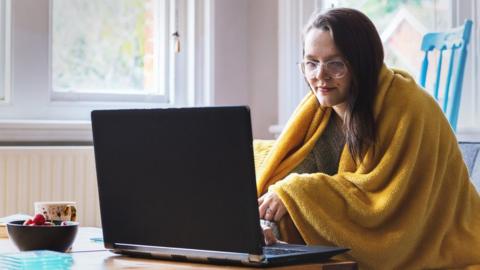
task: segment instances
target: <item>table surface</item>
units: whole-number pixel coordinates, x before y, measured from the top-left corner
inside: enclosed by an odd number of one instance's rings
[[[229,266],[195,263],[177,262],[165,260],[136,258],[114,254],[103,247],[103,243],[95,242],[89,239],[96,237],[102,237],[102,233],[100,228],[91,228],[80,228],[72,248],[71,253],[74,263],[71,269],[88,269],[93,270],[116,269],[175,269],[187,270],[194,269],[210,269],[214,270],[237,269],[262,269],[260,268],[252,268],[240,266]],[[335,270],[340,269],[342,270],[357,269],[357,263],[349,261],[343,261],[343,262],[331,260],[327,262],[278,267],[270,267],[266,269],[298,270],[302,269],[309,270]],[[0,238],[0,254],[4,253],[19,252],[13,243],[7,238]]]

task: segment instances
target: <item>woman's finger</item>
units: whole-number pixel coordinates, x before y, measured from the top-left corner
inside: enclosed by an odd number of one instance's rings
[[[260,197],[259,197],[257,201],[259,206],[260,205],[263,203],[264,199],[264,197],[262,196]]]
[[[272,221],[275,215],[276,211],[269,206],[268,206],[265,211],[264,219],[271,221]]]
[[[273,220],[277,222],[280,221],[281,217],[282,219],[283,217],[287,212],[287,211],[284,205],[282,204],[281,203],[275,213],[275,217],[274,215]]]
[[[277,241],[277,240],[271,228],[267,226],[262,228],[263,229],[263,233],[266,246],[267,245],[272,245],[276,243]]]
[[[270,200],[266,199],[259,205],[259,212],[260,218],[264,218],[266,213],[269,206],[269,201]]]
[[[267,211],[267,209],[269,213],[272,210],[268,210],[270,206],[272,198],[272,193],[270,192],[268,192],[266,193],[258,199],[260,200],[261,199],[262,201],[260,205],[259,206],[259,210],[260,218],[265,218]],[[273,219],[273,216],[272,217]]]

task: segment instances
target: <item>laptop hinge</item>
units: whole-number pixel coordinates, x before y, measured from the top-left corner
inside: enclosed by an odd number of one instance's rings
[[[256,255],[250,254],[248,257],[249,262],[260,263],[265,261],[265,256],[263,255]]]

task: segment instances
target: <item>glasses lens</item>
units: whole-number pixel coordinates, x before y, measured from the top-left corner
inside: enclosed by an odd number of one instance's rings
[[[326,72],[327,72],[333,77],[337,78],[342,77],[345,73],[346,72],[346,68],[345,64],[341,61],[331,61],[326,63],[325,62],[325,66]]]
[[[307,78],[314,78],[316,75],[319,64],[317,62],[309,61],[304,61],[302,64],[302,68],[304,73]]]
[[[305,61],[301,63],[301,67],[303,72],[307,78],[312,79],[319,75],[320,69],[324,69],[325,73],[334,78],[340,78],[344,76],[347,70],[346,66],[344,62],[339,60],[335,60],[324,63],[317,62],[311,61]]]

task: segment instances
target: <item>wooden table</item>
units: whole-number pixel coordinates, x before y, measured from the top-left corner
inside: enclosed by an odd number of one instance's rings
[[[125,270],[130,269],[175,269],[180,270],[203,269],[215,270],[238,269],[263,269],[261,268],[254,268],[238,266],[225,266],[195,263],[176,262],[172,261],[137,258],[129,257],[115,254],[107,250],[103,247],[103,243],[94,242],[89,239],[102,236],[101,229],[97,228],[80,228],[71,252],[74,263],[71,269],[85,269],[94,270],[117,269],[121,269]],[[298,270],[302,269],[307,270],[348,270],[357,269],[357,263],[349,261],[343,261],[343,262],[331,260],[329,262],[295,265],[296,266],[274,267],[265,268],[271,270]],[[10,240],[6,238],[0,238],[0,253],[18,252],[18,250]]]

